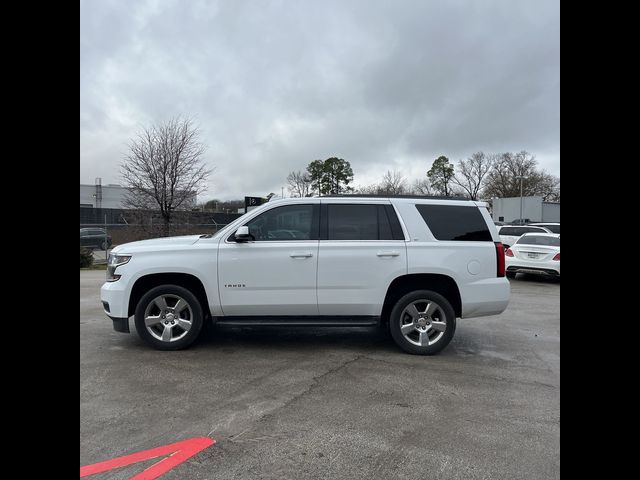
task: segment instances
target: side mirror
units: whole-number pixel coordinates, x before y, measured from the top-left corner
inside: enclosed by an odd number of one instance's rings
[[[247,226],[240,226],[234,235],[236,242],[242,243],[247,242],[253,240],[253,236],[249,233],[249,230]]]

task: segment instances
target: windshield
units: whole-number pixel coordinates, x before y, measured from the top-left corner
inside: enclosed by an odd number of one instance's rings
[[[526,235],[521,237],[516,243],[516,244],[520,245],[524,244],[529,245],[554,246],[560,247],[560,238],[556,237],[537,235]]]

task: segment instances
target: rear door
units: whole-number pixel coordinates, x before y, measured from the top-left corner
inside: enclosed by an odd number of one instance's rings
[[[348,202],[338,199],[321,199],[321,218],[320,241],[318,261],[318,308],[321,315],[340,316],[380,316],[387,288],[393,279],[407,273],[406,246],[403,233],[394,208],[388,200],[353,202]]]

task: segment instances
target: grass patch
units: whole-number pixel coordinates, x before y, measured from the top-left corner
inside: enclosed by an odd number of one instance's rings
[[[105,263],[98,263],[93,265],[89,267],[80,268],[81,271],[86,270],[102,270],[106,271],[107,267],[107,264]]]

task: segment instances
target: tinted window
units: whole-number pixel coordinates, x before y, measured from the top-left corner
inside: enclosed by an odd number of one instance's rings
[[[560,225],[541,225],[545,228],[549,230],[553,233],[560,234]]]
[[[417,209],[436,239],[441,240],[474,241],[493,241],[485,221],[481,213],[477,207],[473,206],[431,205],[416,205]]]
[[[90,235],[105,235],[105,231],[103,230],[95,229],[90,231]]]
[[[271,209],[248,222],[249,231],[256,241],[283,241],[308,240],[313,238],[312,233],[312,225],[313,209],[312,205],[290,205]]]
[[[327,209],[328,213],[328,239],[333,240],[379,240],[378,223],[378,210],[377,205],[353,205],[329,204]],[[387,224],[389,231],[388,235],[390,235],[390,230]]]
[[[548,233],[541,227],[522,227],[522,233],[520,234],[527,233]]]
[[[499,230],[499,234],[502,235],[516,235],[515,230],[517,230],[513,227],[504,227]]]
[[[377,205],[378,223],[378,239],[383,240],[389,240],[393,239],[391,228],[387,214],[384,205]]]
[[[519,245],[525,244],[528,245],[560,246],[560,238],[547,236],[535,235],[527,235],[522,237],[515,243]]]

